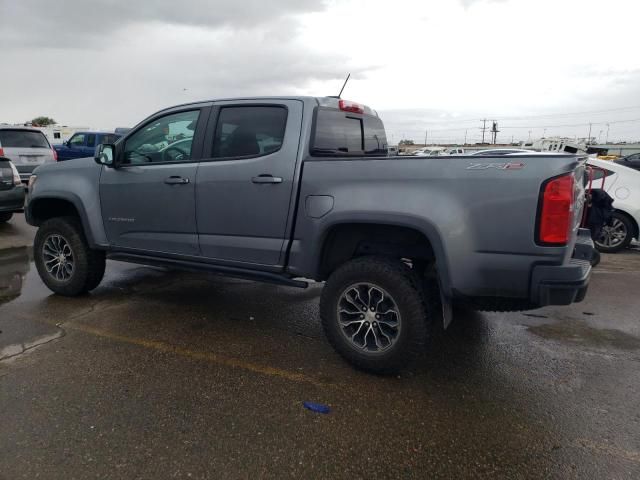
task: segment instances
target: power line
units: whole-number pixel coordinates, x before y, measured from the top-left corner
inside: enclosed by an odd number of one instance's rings
[[[521,116],[494,116],[498,120],[524,120],[536,118],[546,118],[567,117],[581,115],[617,112],[640,109],[640,105],[633,106],[610,109],[608,109],[575,112],[568,112],[552,114],[529,115]],[[462,119],[440,120],[427,121],[421,123],[442,124],[448,124],[465,123],[483,121],[483,118],[475,118],[471,119]]]
[[[501,128],[517,129],[523,128],[548,128],[571,127],[577,127],[593,125],[603,125],[612,124],[627,123],[636,122],[640,121],[640,117],[636,119],[632,119],[613,121],[595,122],[591,122],[576,124],[565,124],[549,125],[527,126],[506,126]]]

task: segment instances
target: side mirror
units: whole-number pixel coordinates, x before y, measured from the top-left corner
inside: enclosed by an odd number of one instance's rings
[[[101,165],[112,166],[114,165],[114,161],[116,149],[114,144],[100,144],[95,148],[94,158],[95,162]]]

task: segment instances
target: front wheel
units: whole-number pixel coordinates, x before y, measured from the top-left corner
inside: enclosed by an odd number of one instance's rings
[[[424,299],[429,298],[421,292],[418,281],[411,269],[398,260],[373,257],[362,257],[350,261],[338,268],[328,279],[321,295],[320,312],[323,328],[330,343],[345,359],[358,368],[377,374],[392,374],[400,370],[424,349],[433,317]]]
[[[595,244],[598,250],[605,253],[615,253],[628,247],[632,240],[633,234],[633,225],[627,216],[618,212],[614,212],[612,217],[611,225],[603,227],[599,237],[596,239]]]
[[[39,275],[48,288],[55,293],[66,296],[76,296],[87,292],[97,287],[103,277],[105,269],[105,252],[90,249],[79,221],[76,217],[59,217],[47,220],[39,228],[36,234],[34,244],[34,258]]]

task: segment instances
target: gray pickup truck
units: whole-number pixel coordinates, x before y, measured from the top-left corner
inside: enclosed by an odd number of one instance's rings
[[[104,275],[106,258],[149,265],[198,270],[304,288],[308,278],[325,283],[320,302],[320,318],[329,341],[342,356],[359,368],[378,373],[396,372],[424,347],[431,328],[439,320],[449,325],[453,303],[464,303],[480,310],[523,310],[551,304],[568,304],[584,299],[590,275],[593,245],[587,231],[579,228],[584,199],[585,158],[566,154],[483,158],[465,156],[429,157],[388,157],[385,129],[377,114],[368,107],[333,97],[281,97],[228,99],[181,105],[160,111],[144,120],[116,143],[99,145],[95,157],[39,167],[30,179],[26,210],[27,222],[38,227],[33,253],[41,279],[53,292],[73,297],[96,288]]]

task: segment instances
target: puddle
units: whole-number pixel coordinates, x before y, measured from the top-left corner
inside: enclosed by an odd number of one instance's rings
[[[635,350],[640,349],[640,338],[615,329],[599,329],[589,326],[586,322],[573,320],[550,324],[545,324],[527,327],[528,331],[540,337],[574,344],[603,348],[615,348],[625,350]]]
[[[25,278],[30,269],[30,263],[29,250],[27,247],[7,249],[0,251],[0,305],[8,302],[20,296],[23,286]]]

